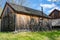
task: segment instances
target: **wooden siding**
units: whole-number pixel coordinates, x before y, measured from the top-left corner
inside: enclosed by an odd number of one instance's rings
[[[52,26],[60,26],[60,19],[53,19],[51,20],[52,22]]]
[[[54,13],[53,13],[49,16],[52,18],[54,18]]]
[[[27,25],[29,28],[30,19],[31,21],[31,16],[27,15],[20,14],[16,14],[16,25],[18,29],[18,31],[21,27],[22,26],[24,27],[22,28],[27,28]],[[39,17],[32,16],[32,17],[37,24],[38,24],[38,21]]]
[[[52,11],[49,16],[52,18],[56,18],[54,19],[60,18],[60,11],[55,9],[55,10]]]
[[[4,16],[6,11],[7,11],[7,8],[9,8],[13,14],[14,12],[7,4],[2,14],[2,19],[3,17]]]
[[[14,30],[14,11],[7,4],[2,15],[1,31],[9,31],[9,30]],[[9,10],[8,9],[9,9]],[[9,12],[8,12],[9,11]]]
[[[27,28],[27,29],[32,26],[29,26],[30,25],[30,22],[32,17],[34,19],[34,22],[33,21],[31,25],[37,25],[36,27],[38,28],[39,21],[42,22],[42,20],[40,18],[42,18],[42,17],[32,16],[32,15],[25,15],[24,13],[23,14],[22,13],[21,14],[20,13],[16,13],[15,27],[16,27],[16,30],[20,30],[22,28],[22,29],[26,29]],[[43,21],[44,22],[43,25],[45,25],[46,26],[48,21],[50,20],[46,18],[43,18]],[[40,19],[40,20],[39,20]],[[34,26],[33,27],[34,27]]]

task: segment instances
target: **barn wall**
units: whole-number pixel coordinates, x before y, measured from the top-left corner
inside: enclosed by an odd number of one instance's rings
[[[54,14],[53,12],[50,16],[50,17],[54,18]]]
[[[42,19],[46,22],[50,21],[48,20],[50,19],[44,18]]]
[[[28,15],[18,14],[16,14],[16,23],[17,29],[21,29],[19,28],[23,26],[24,29],[26,27],[29,26],[29,23],[31,19],[32,18]],[[31,17],[35,19],[34,20],[37,24],[38,22],[38,17],[33,16]]]
[[[52,19],[52,26],[60,26],[60,19]]]
[[[56,10],[52,12],[49,16],[52,18],[60,18],[60,11],[59,11]]]
[[[5,15],[6,17],[6,13],[8,7],[11,11],[11,12],[15,13],[14,12],[7,4],[2,14],[2,19]]]
[[[7,31],[10,30],[14,28],[12,27],[14,24],[12,24],[12,21],[13,21],[13,16],[14,14],[13,15],[14,11],[7,4],[4,10],[2,15],[2,24],[1,24],[1,31]],[[8,17],[8,14],[9,14],[9,17]],[[7,9],[7,8],[9,8]],[[8,10],[9,9],[9,10]],[[8,11],[9,11],[9,12]],[[10,20],[9,19],[10,19]],[[10,24],[10,25],[9,25]],[[11,26],[12,25],[12,26]]]
[[[59,12],[59,19],[60,17],[60,10]]]
[[[20,14],[16,14],[16,22],[14,23],[16,23],[15,27],[16,25],[16,30],[19,30],[22,26],[24,28],[29,27],[29,24],[31,20],[31,15]],[[34,25],[38,25],[38,24],[40,20],[38,19],[43,17],[32,16],[33,20],[34,18],[34,22],[35,24]],[[42,19],[46,22],[48,22],[48,19],[46,18]],[[37,27],[38,27],[39,26],[37,26]]]

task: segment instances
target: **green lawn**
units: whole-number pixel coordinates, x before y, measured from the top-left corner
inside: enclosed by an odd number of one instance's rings
[[[51,31],[53,32],[50,31],[48,32],[22,32],[14,34],[15,33],[0,33],[0,40],[60,40],[60,31]]]

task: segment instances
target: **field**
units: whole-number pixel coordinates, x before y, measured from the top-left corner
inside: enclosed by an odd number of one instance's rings
[[[1,32],[0,35],[0,40],[60,40],[60,31],[48,31],[46,32],[22,32],[16,33],[10,32],[12,33],[8,32]]]

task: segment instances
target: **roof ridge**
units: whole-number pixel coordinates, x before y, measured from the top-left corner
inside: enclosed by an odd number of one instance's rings
[[[60,10],[56,9],[53,9],[59,11],[60,11]]]

